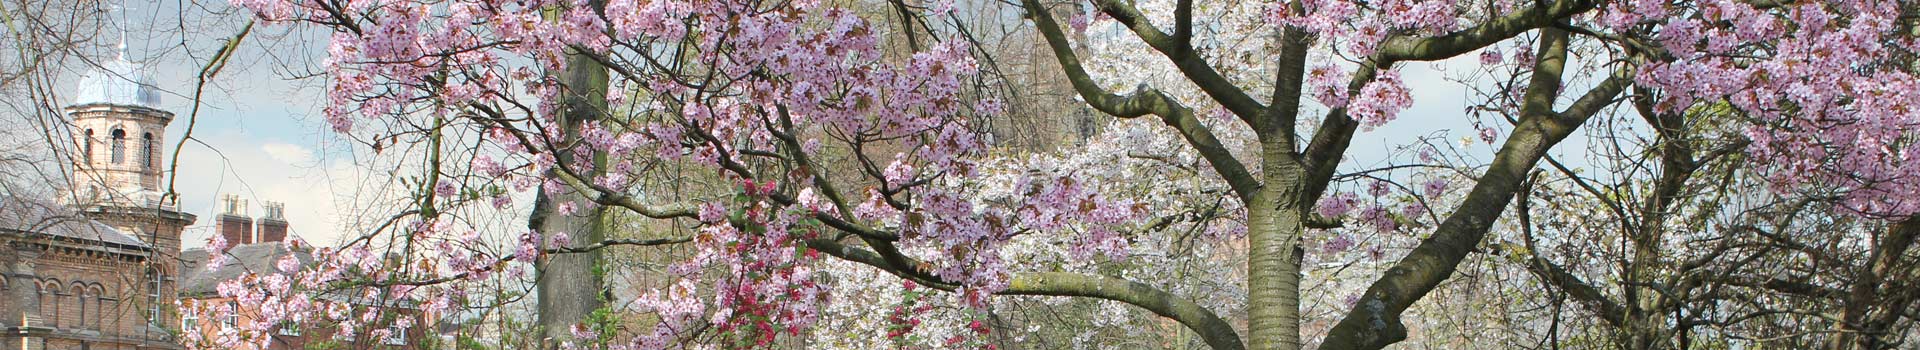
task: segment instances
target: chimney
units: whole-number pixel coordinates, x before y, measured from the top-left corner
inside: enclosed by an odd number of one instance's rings
[[[260,243],[281,242],[285,241],[288,229],[288,223],[284,217],[284,204],[279,202],[263,202],[264,217],[260,218],[257,223]]]
[[[235,195],[223,195],[223,212],[217,216],[216,231],[225,239],[229,247],[253,243],[253,220],[246,214],[247,206],[246,201]]]

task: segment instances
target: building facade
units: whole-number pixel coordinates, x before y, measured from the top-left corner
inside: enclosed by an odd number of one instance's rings
[[[181,232],[195,221],[195,216],[178,210],[177,201],[160,191],[163,172],[160,165],[165,129],[175,116],[158,108],[159,96],[148,73],[122,54],[83,75],[72,104],[65,107],[75,142],[69,161],[68,188],[56,198],[0,197],[0,275],[0,346],[28,350],[53,349],[181,349],[175,341],[177,329],[166,327],[178,315],[173,309],[180,272]]]

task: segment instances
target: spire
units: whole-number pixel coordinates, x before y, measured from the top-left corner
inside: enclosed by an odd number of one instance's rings
[[[130,59],[128,47],[130,19],[126,13],[127,8],[116,1],[110,8],[117,19],[111,21],[117,26],[120,35],[114,48],[115,52],[111,59],[104,60],[97,66],[82,75],[75,98],[71,105],[80,105],[101,103],[106,104],[155,108],[159,106],[159,92],[153,80],[154,76],[141,65]]]
[[[115,47],[117,56],[116,58],[123,61],[127,60],[127,47],[126,43],[127,35],[127,18],[125,8],[120,4],[115,4],[111,7],[119,19],[116,24],[119,32],[119,36],[118,41]]]

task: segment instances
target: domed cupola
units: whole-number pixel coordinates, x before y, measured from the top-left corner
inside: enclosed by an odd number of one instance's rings
[[[78,90],[71,105],[104,104],[158,108],[161,99],[152,75],[140,65],[126,59],[125,43],[119,45],[119,54],[95,67],[84,74],[78,84]]]
[[[83,75],[71,102],[65,109],[72,123],[74,145],[73,170],[70,186],[77,204],[100,206],[144,208],[171,208],[175,203],[165,197],[161,187],[163,177],[166,128],[175,115],[160,108],[159,90],[152,73],[127,59],[124,42],[113,59],[98,60],[101,64]]]

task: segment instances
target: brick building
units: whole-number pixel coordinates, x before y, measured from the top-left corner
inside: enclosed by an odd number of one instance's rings
[[[180,231],[195,222],[195,216],[178,210],[176,199],[162,195],[160,160],[166,127],[175,115],[157,108],[159,96],[147,71],[125,59],[124,52],[82,76],[73,103],[65,107],[76,144],[69,159],[68,188],[56,198],[0,197],[0,275],[0,347],[28,350],[53,349],[178,349],[175,330],[167,327],[177,315],[173,309],[179,277]]]
[[[218,283],[239,278],[247,272],[275,271],[280,260],[291,255],[304,266],[312,264],[312,253],[308,247],[290,248],[285,242],[289,228],[280,204],[270,202],[263,205],[264,215],[256,219],[248,215],[246,201],[230,196],[223,199],[222,212],[217,215],[214,231],[232,245],[222,253],[228,258],[223,266],[207,266],[213,255],[202,248],[189,249],[182,253],[181,260],[185,273],[179,284],[179,297],[189,309],[231,308],[236,311],[226,318],[188,313],[180,320],[179,329],[197,328],[202,334],[217,334],[219,329],[253,322],[257,314],[257,305],[242,305],[229,298],[219,296],[217,289]],[[412,325],[405,334],[377,339],[363,334],[357,337],[339,337],[333,325],[316,323],[288,323],[277,327],[267,348],[271,350],[296,349],[417,349],[430,327],[429,318],[421,313],[419,304],[408,298],[368,299],[349,299],[347,292],[319,295],[323,299],[353,305],[357,308],[378,308],[385,317],[409,318]],[[233,350],[262,350],[248,347]]]
[[[230,264],[247,265],[207,268],[209,252],[199,249],[182,252],[181,232],[198,218],[179,209],[177,198],[165,195],[163,162],[166,128],[175,115],[159,108],[159,94],[148,70],[126,59],[123,53],[83,75],[72,103],[64,109],[71,123],[73,146],[68,161],[67,187],[54,198],[29,198],[0,193],[0,279],[0,349],[39,350],[183,350],[181,332],[193,326],[205,331],[231,320],[208,320],[181,313],[180,305],[232,303],[214,293],[215,286],[245,270],[272,270],[271,264],[289,254],[311,262],[309,251],[289,251],[284,243],[291,230],[280,203],[263,203],[264,215],[256,219],[247,214],[247,202],[228,195],[214,220],[214,232],[229,243]],[[336,299],[367,307],[379,307],[420,326],[401,337],[356,340],[333,337],[329,325],[315,324],[284,328],[270,349],[330,348],[335,349],[414,348],[431,327],[412,300],[379,301]],[[253,306],[235,305],[246,318]]]

